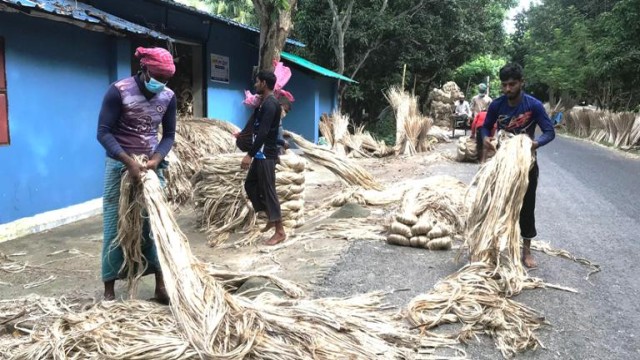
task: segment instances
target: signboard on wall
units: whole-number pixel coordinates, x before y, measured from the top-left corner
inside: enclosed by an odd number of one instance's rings
[[[212,81],[217,82],[224,83],[228,84],[230,80],[229,61],[229,57],[215,54],[211,54],[211,63],[210,70],[211,68],[211,73],[210,77]]]

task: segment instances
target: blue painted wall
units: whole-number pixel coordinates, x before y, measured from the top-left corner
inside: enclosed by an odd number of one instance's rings
[[[102,34],[83,30],[79,27],[18,14],[0,13],[0,35],[5,38],[11,145],[0,147],[0,223],[6,223],[24,217],[84,202],[101,196],[104,166],[104,151],[96,140],[97,118],[104,92],[113,78],[122,74],[127,64],[116,65],[115,61],[122,57],[112,52],[127,45]]]
[[[292,105],[292,109],[283,122],[283,127],[286,129],[301,135],[310,141],[317,142],[317,122],[319,118],[318,110],[320,106],[317,88],[317,84],[312,77],[292,66],[285,64],[292,69],[292,76],[290,81],[285,88],[292,93],[296,100]]]
[[[101,196],[104,167],[104,151],[96,139],[97,118],[103,95],[110,83],[131,74],[131,41],[121,38],[116,38],[63,23],[16,14],[0,12],[0,36],[5,37],[11,144],[0,149],[0,224],[18,219],[84,202]],[[252,111],[242,104],[245,90],[253,90],[252,70],[258,59],[258,34],[216,22],[206,23],[199,17],[173,11],[167,12],[161,7],[141,0],[129,0],[125,8],[123,1],[93,0],[93,5],[141,25],[151,27],[175,37],[180,37],[203,44],[207,116],[229,121],[242,127]],[[292,79],[286,88],[296,96],[293,110],[285,120],[285,127],[316,143],[318,136],[318,123],[321,114],[332,110],[335,105],[335,82],[289,65],[293,71]],[[230,84],[224,84],[210,81],[210,53],[230,56]]]
[[[253,68],[258,62],[258,33],[228,25],[212,20],[208,21],[200,15],[185,14],[179,10],[167,10],[162,6],[145,0],[127,0],[123,7],[124,0],[92,0],[92,5],[115,15],[144,26],[152,28],[174,37],[182,37],[187,40],[200,43],[204,46],[204,84],[206,84],[206,117],[228,121],[240,127],[244,126],[252,111],[242,104],[245,90],[253,91],[253,81],[251,77]],[[286,88],[293,93],[296,98],[293,111],[288,115],[285,127],[291,125],[291,130],[299,133],[309,140],[314,141],[318,139],[317,131],[319,118],[322,113],[330,113],[335,106],[335,81],[295,68],[292,79]],[[210,57],[211,53],[229,57],[230,65],[230,80],[228,84],[210,81],[211,72]]]
[[[251,109],[243,104],[245,89],[254,92],[252,75],[253,67],[257,65],[259,56],[257,47],[255,46],[257,37],[254,33],[244,30],[218,24],[214,24],[206,53],[205,72],[207,79],[207,107],[208,117],[229,121],[237,126],[242,128],[251,114]],[[230,80],[228,84],[211,81],[211,64],[210,57],[211,53],[229,57]]]

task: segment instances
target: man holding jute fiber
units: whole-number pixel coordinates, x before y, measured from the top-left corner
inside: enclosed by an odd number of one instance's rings
[[[114,281],[122,276],[122,268],[124,260],[122,248],[114,245],[118,230],[118,213],[122,175],[126,169],[134,181],[140,181],[142,174],[147,171],[155,171],[164,187],[165,181],[162,171],[166,166],[165,157],[173,146],[175,136],[177,100],[175,94],[166,85],[175,72],[175,67],[172,55],[164,48],[148,48],[138,47],[134,56],[140,60],[140,70],[136,75],[118,81],[110,86],[103,100],[99,118],[97,137],[107,154],[103,198],[103,228],[104,234],[102,256],[102,279],[105,287],[104,296],[105,300],[115,300]],[[156,278],[155,301],[168,304],[168,297],[166,292],[154,242],[151,237],[149,222],[145,220],[142,236],[142,250],[146,263],[145,275],[153,272]],[[133,155],[144,155],[149,158],[145,165],[141,165],[134,160]],[[158,128],[162,123],[162,139],[158,142]]]
[[[246,147],[248,150],[241,163],[241,169],[249,169],[245,183],[245,189],[256,213],[263,211],[267,214],[267,226],[262,230],[265,232],[275,227],[275,233],[265,244],[270,245],[275,245],[285,240],[286,236],[282,221],[281,209],[276,189],[275,178],[275,170],[279,155],[278,142],[278,130],[280,125],[281,111],[281,106],[273,93],[277,78],[273,72],[261,71],[257,74],[254,87],[261,99],[260,105],[255,109],[252,117],[242,133],[250,134],[251,144]]]
[[[498,131],[504,131],[514,134],[526,134],[533,140],[532,147],[532,152],[550,142],[556,137],[554,127],[542,103],[538,100],[524,92],[524,80],[522,67],[518,64],[512,63],[504,66],[500,71],[500,77],[503,95],[492,102],[489,106],[483,126],[479,129],[483,140],[482,162],[486,161],[487,152],[496,149],[489,135],[497,122]],[[532,268],[537,266],[530,249],[531,241],[537,234],[535,222],[535,211],[536,193],[539,171],[537,161],[535,161],[529,173],[529,184],[524,198],[519,220],[524,245],[523,254],[523,262],[526,267]],[[536,138],[535,134],[536,126],[540,127],[542,134]]]

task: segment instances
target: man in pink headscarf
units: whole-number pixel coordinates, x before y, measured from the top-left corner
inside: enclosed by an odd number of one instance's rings
[[[139,181],[145,171],[155,171],[164,187],[165,180],[162,171],[168,165],[164,159],[173,145],[175,136],[177,100],[175,94],[166,85],[175,72],[175,67],[172,56],[166,49],[139,47],[134,54],[140,61],[140,71],[135,75],[118,81],[111,85],[104,97],[98,123],[97,138],[106,151],[106,168],[104,182],[103,205],[103,224],[102,277],[105,287],[104,296],[105,300],[115,300],[114,284],[116,279],[122,278],[124,259],[122,249],[113,245],[117,235],[118,212],[122,174],[126,169],[135,181]],[[151,237],[149,224],[146,220],[143,229],[143,238],[142,251],[146,260],[144,274],[155,273],[156,279],[155,300],[162,303],[168,303],[168,298],[165,288],[154,242]],[[133,160],[133,155],[145,155],[149,159],[144,166]],[[158,141],[158,127],[162,124],[162,140]]]

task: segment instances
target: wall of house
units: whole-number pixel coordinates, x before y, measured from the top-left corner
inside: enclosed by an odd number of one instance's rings
[[[206,59],[207,103],[208,117],[229,121],[242,129],[251,114],[251,109],[243,104],[245,89],[254,92],[252,75],[253,69],[258,63],[257,34],[239,28],[235,28],[216,23],[212,25],[211,36],[207,45]],[[211,54],[229,57],[229,83],[224,83],[211,80]]]
[[[127,48],[126,40],[117,41],[101,33],[87,31],[75,26],[19,14],[0,12],[0,36],[5,37],[6,55],[6,69],[8,92],[11,145],[0,147],[0,225],[21,218],[87,201],[101,196],[105,152],[96,140],[97,119],[104,93],[111,81],[128,73],[129,65],[121,49]]]

